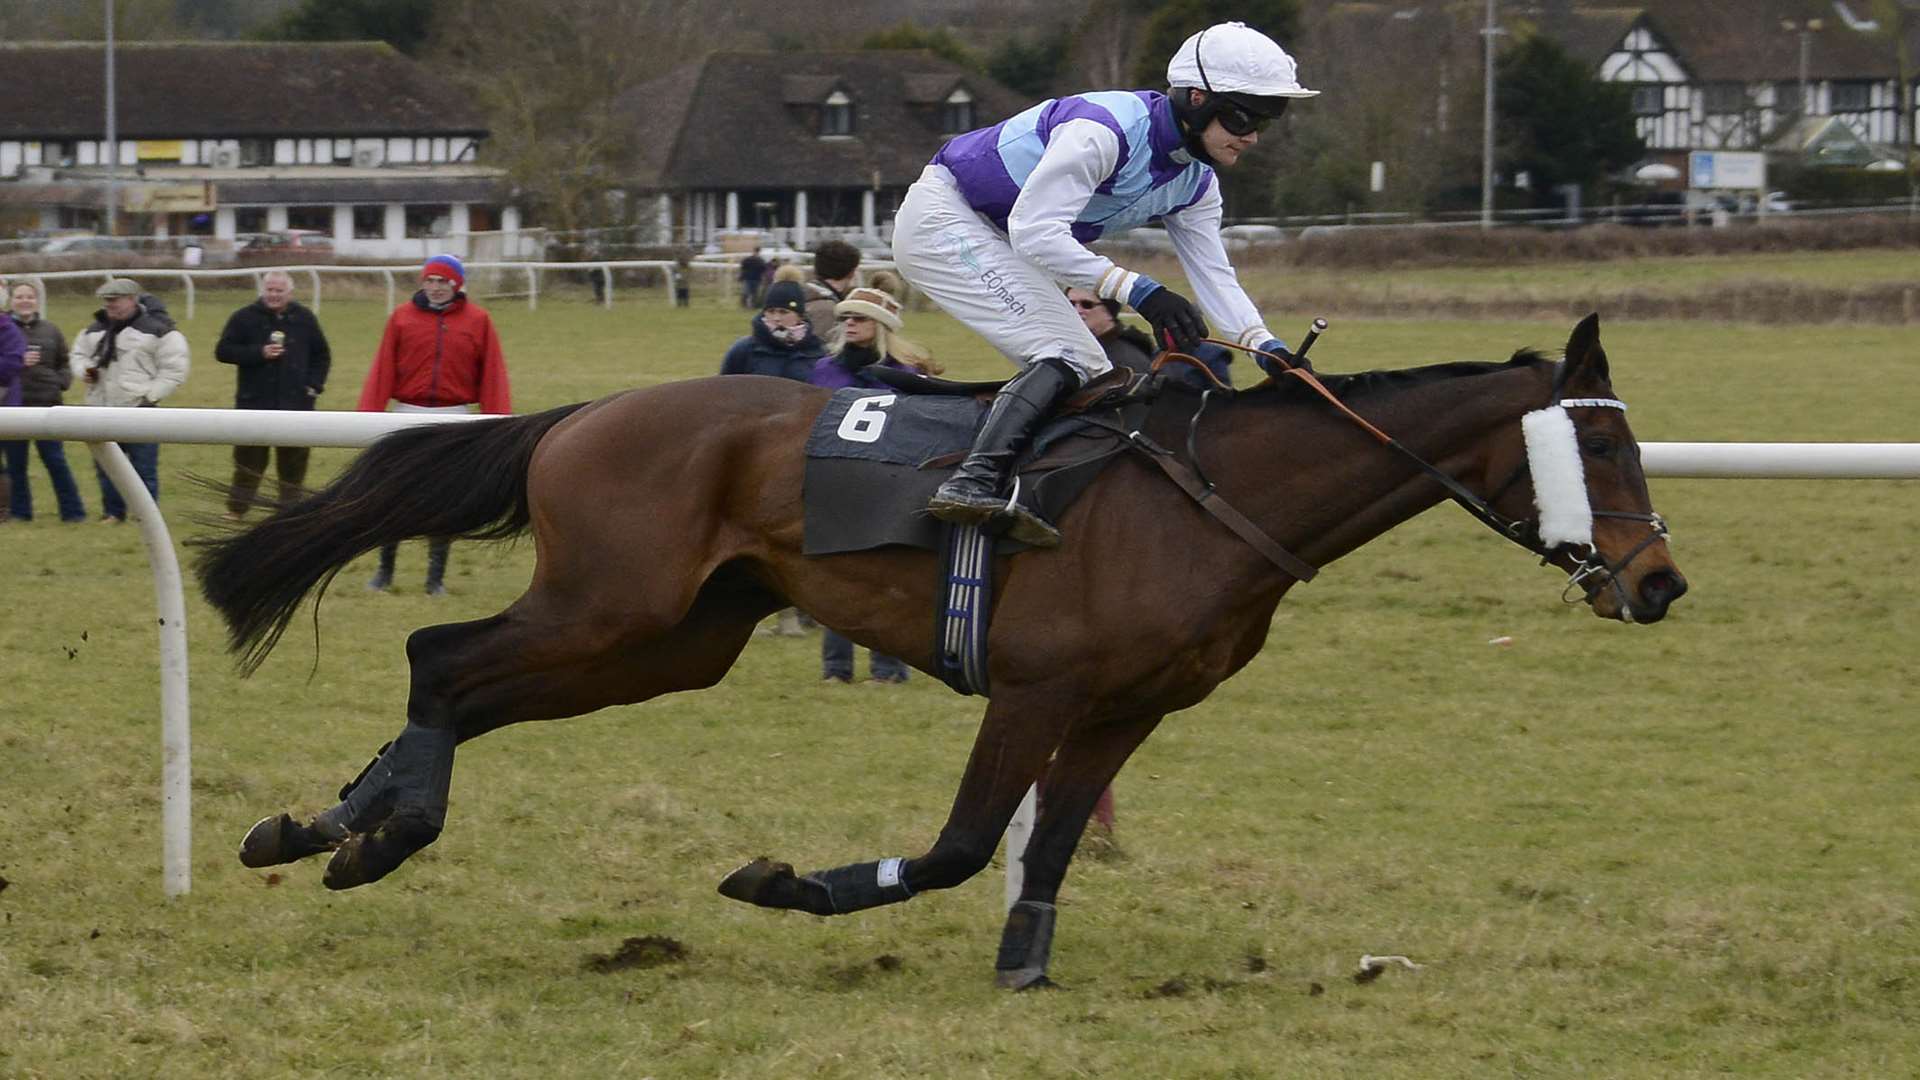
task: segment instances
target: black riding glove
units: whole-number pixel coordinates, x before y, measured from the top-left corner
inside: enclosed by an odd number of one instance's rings
[[[1184,353],[1190,353],[1207,336],[1208,328],[1199,310],[1184,297],[1142,275],[1134,286],[1131,304],[1152,326],[1156,345]]]
[[[1257,365],[1270,376],[1279,377],[1286,369],[1283,365],[1270,361],[1260,353],[1270,354],[1281,357],[1295,368],[1301,369],[1310,374],[1317,374],[1306,359],[1293,355],[1282,341],[1274,338],[1261,345],[1254,358]]]

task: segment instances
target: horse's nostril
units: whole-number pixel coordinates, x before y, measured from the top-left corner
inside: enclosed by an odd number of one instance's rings
[[[1685,593],[1688,587],[1685,579],[1676,573],[1662,570],[1651,573],[1642,578],[1639,591],[1644,600],[1657,603],[1670,603]]]

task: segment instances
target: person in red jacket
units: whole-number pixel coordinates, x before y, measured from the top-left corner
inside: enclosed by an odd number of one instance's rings
[[[476,405],[482,413],[505,414],[511,411],[509,381],[499,338],[487,310],[469,300],[463,291],[464,267],[455,256],[444,254],[432,256],[422,268],[421,290],[391,313],[377,354],[359,396],[358,410],[426,412],[466,412]],[[432,596],[445,595],[444,577],[452,539],[431,538],[425,591]],[[367,587],[386,592],[392,584],[398,545],[383,546],[377,571]]]

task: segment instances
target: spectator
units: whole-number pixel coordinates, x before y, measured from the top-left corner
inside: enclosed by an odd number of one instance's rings
[[[804,314],[805,298],[801,286],[795,281],[777,281],[767,289],[764,309],[750,321],[750,335],[735,342],[726,353],[719,374],[724,375],[760,375],[809,382],[815,363],[825,355],[824,347],[807,322]],[[806,633],[800,613],[791,608],[780,611],[771,633],[778,636],[802,636]]]
[[[767,263],[757,248],[747,254],[741,261],[738,268],[738,277],[740,289],[740,307],[751,308],[759,305],[762,288],[762,279],[767,271]]]
[[[830,355],[816,361],[809,379],[814,385],[834,389],[850,386],[882,387],[886,385],[869,374],[873,366],[915,371],[924,375],[937,374],[943,369],[932,361],[926,349],[899,335],[903,325],[901,305],[896,298],[878,289],[865,287],[852,289],[834,308],[841,325],[841,345]]]
[[[18,406],[22,404],[22,376],[28,344],[22,329],[10,319],[0,319],[0,406]],[[0,523],[7,523],[11,512],[13,480],[18,462],[19,472],[24,472],[26,448],[25,441],[0,441],[0,451],[5,453],[5,469],[0,471]]]
[[[814,251],[813,277],[805,282],[807,318],[815,334],[830,347],[837,342],[835,305],[845,297],[854,284],[861,259],[861,251],[852,244],[838,240],[829,240],[820,244]]]
[[[854,288],[833,309],[841,322],[841,344],[835,353],[816,362],[810,379],[815,385],[830,389],[852,386],[885,386],[869,374],[875,366],[933,374],[939,370],[923,349],[898,335],[903,325],[899,302],[887,293],[871,288]],[[845,684],[853,682],[854,648],[852,641],[827,627],[822,638],[822,674],[824,682]],[[885,685],[906,683],[910,670],[900,659],[870,650],[870,673],[873,683]]]
[[[727,352],[719,373],[723,375],[755,374],[786,378],[804,382],[809,381],[814,364],[825,355],[824,347],[804,318],[805,298],[799,283],[777,282],[767,290],[764,308],[750,322],[750,334],[734,343]]]
[[[1100,299],[1087,289],[1067,288],[1066,297],[1073,304],[1082,322],[1099,343],[1111,364],[1142,373],[1148,373],[1157,350],[1151,338],[1143,332],[1120,322],[1120,302],[1114,299]]]
[[[421,272],[422,289],[390,314],[379,349],[362,389],[358,404],[359,411],[385,411],[391,403],[394,412],[467,412],[477,404],[481,413],[504,414],[511,411],[509,380],[498,336],[487,310],[468,300],[464,290],[464,269],[458,258],[444,253],[428,259]],[[444,580],[452,538],[430,538],[425,592],[432,597],[446,594]],[[367,586],[373,591],[388,591],[393,580],[398,544],[382,546],[378,570]]]
[[[62,404],[64,392],[72,383],[66,338],[57,326],[40,316],[41,298],[37,284],[22,282],[10,288],[11,320],[27,338],[21,378],[22,405],[51,406]],[[62,522],[85,521],[86,509],[60,440],[34,440],[34,444],[53,487]],[[9,514],[25,521],[33,518],[27,443],[23,439],[16,450],[8,448],[7,474],[12,486],[11,500],[0,500],[0,519]]]
[[[314,313],[293,299],[293,280],[285,271],[273,270],[262,276],[259,300],[232,313],[216,346],[216,360],[237,367],[235,409],[312,411],[325,387],[331,363],[329,344]],[[310,451],[307,447],[234,446],[234,473],[225,516],[237,522],[254,503],[270,454],[276,459],[278,505],[286,506],[302,498]]]
[[[1151,338],[1136,328],[1124,324],[1120,319],[1120,303],[1113,299],[1100,299],[1088,290],[1069,288],[1065,294],[1084,324],[1099,343],[1111,364],[1144,374],[1150,373],[1153,360],[1158,353]],[[1202,362],[1224,385],[1231,386],[1230,353],[1219,345],[1202,343],[1193,347],[1190,355]],[[1162,379],[1203,390],[1214,385],[1199,371],[1186,363],[1176,363],[1162,368]]]
[[[69,360],[70,370],[87,385],[86,402],[92,406],[152,407],[183,384],[190,371],[190,347],[158,298],[142,293],[136,281],[116,277],[95,291],[104,304],[91,325],[74,340]],[[158,443],[121,443],[121,447],[151,496],[158,500]],[[128,504],[96,462],[103,503],[102,523],[125,523]]]

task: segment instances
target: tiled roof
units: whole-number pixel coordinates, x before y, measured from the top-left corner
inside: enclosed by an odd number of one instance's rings
[[[942,102],[955,86],[964,86],[972,96],[975,127],[993,123],[1034,103],[993,80],[921,49],[835,52],[720,52],[628,91],[615,106],[636,132],[636,148],[629,162],[629,175],[638,186],[674,190],[770,188],[901,186],[910,183],[949,136],[941,131]],[[817,105],[838,88],[852,100],[854,121],[851,137],[820,138]]]
[[[115,45],[117,133],[123,139],[243,137],[485,135],[481,114],[423,68],[383,43],[132,42]],[[79,139],[104,137],[104,44],[96,42],[58,43],[0,42],[0,139]]]

